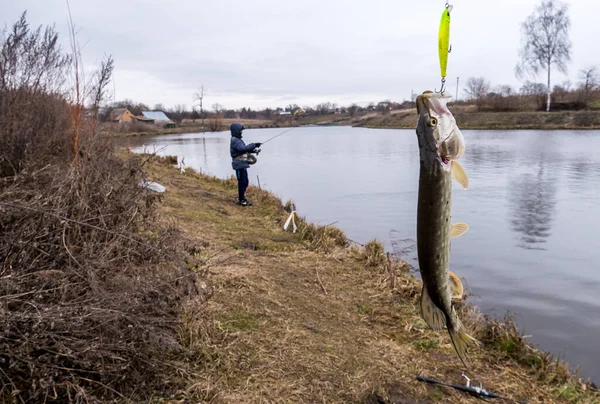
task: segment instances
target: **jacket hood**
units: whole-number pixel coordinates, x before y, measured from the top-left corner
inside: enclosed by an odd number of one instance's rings
[[[233,137],[242,138],[242,131],[244,130],[244,126],[242,124],[238,123],[232,123],[230,127],[231,134]]]

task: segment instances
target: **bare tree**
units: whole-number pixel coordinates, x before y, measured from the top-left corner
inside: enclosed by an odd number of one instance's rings
[[[215,112],[215,114],[214,118],[210,119],[209,120],[209,126],[211,131],[217,131],[221,129],[222,125],[223,111],[224,113],[225,109],[221,104],[217,103],[215,103],[212,107]]]
[[[478,110],[480,110],[482,105],[483,105],[483,101],[490,90],[491,85],[489,81],[482,77],[470,77],[467,81],[465,89],[465,92],[469,98],[475,100]]]
[[[359,108],[357,104],[353,103],[349,108],[348,106],[348,112],[353,119],[356,115]]]
[[[94,76],[94,80],[90,85],[90,92],[91,104],[89,108],[92,112],[95,120],[97,120],[101,102],[106,98],[106,88],[110,81],[114,67],[114,62],[111,56],[109,56],[104,60],[102,61]]]
[[[168,111],[167,116],[178,124],[180,125],[185,117],[186,113],[187,114],[186,110],[186,106],[181,104],[176,104],[174,108]]]
[[[593,92],[600,88],[600,75],[596,67],[591,67],[580,71],[579,78],[580,76],[580,86],[579,86],[581,94],[584,100],[587,101]]]
[[[513,88],[509,85],[499,85],[496,91],[503,97],[509,97],[513,95],[514,93]]]
[[[203,103],[203,99],[206,93],[206,89],[204,85],[201,85],[200,89],[194,94],[194,101],[196,101],[197,102],[200,109],[200,117],[202,121],[202,126],[204,123],[204,118]]]
[[[223,112],[225,108],[221,104],[217,103],[216,103],[212,105],[212,107],[216,114],[219,114]]]
[[[569,37],[570,21],[567,4],[554,0],[542,0],[541,3],[522,25],[522,47],[520,51],[520,61],[515,70],[517,77],[522,77],[529,72],[536,75],[541,71],[547,71],[547,90],[546,111],[550,111],[551,93],[551,72],[553,67],[565,74],[567,70],[567,64],[570,60],[571,43]]]
[[[378,103],[376,109],[379,112],[383,115],[387,115],[390,113],[391,109],[391,104],[392,104],[391,100],[387,99],[389,100],[385,100]]]

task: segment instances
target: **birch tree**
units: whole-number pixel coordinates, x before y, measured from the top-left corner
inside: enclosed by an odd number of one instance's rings
[[[533,12],[522,25],[522,46],[519,53],[519,62],[516,67],[515,72],[519,79],[528,74],[536,75],[543,71],[547,73],[547,90],[546,111],[550,111],[551,93],[551,73],[554,68],[563,73],[567,73],[567,64],[570,60],[571,44],[569,37],[570,21],[567,4],[561,2],[557,0],[542,0]]]

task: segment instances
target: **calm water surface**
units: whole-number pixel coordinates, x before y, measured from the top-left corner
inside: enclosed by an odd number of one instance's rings
[[[516,319],[524,332],[533,336],[531,340],[542,348],[562,356],[568,361],[582,366],[581,375],[600,382],[600,246],[598,234],[600,227],[600,131],[469,131],[465,130],[466,152],[461,161],[470,178],[470,186],[466,191],[455,184],[453,194],[453,219],[470,224],[469,232],[452,243],[451,269],[465,280],[476,296],[470,300],[485,312],[500,317],[510,311],[517,314]],[[415,130],[378,130],[343,127],[299,127],[264,145],[257,164],[249,170],[250,182],[255,185],[259,176],[261,184],[285,200],[294,199],[300,214],[317,223],[326,224],[334,222],[352,239],[362,243],[378,237],[391,251],[399,239],[415,238],[416,213],[419,161]],[[162,149],[159,154],[176,155],[194,169],[221,177],[232,176],[229,153],[229,132],[211,134],[192,134],[124,139],[123,144],[138,152]],[[244,132],[244,141],[263,141],[281,132],[275,129],[252,129]]]

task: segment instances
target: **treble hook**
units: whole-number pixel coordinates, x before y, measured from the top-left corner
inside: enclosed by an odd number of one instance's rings
[[[444,92],[445,88],[445,83],[446,81],[445,77],[442,77],[441,82],[441,88],[439,92],[435,89],[434,88],[435,93],[440,93],[440,94]]]

